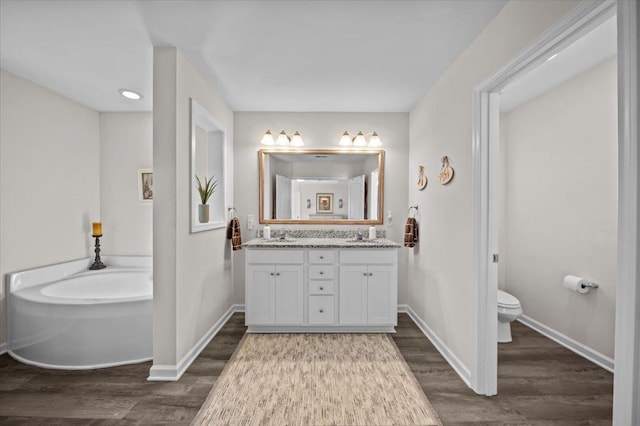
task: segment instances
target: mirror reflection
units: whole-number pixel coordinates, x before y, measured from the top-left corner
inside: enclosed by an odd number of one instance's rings
[[[379,150],[348,152],[336,150],[303,150],[292,152],[273,150],[260,150],[260,223],[382,223],[382,192],[384,152]]]

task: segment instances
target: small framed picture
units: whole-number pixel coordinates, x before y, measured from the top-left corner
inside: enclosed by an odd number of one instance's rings
[[[316,193],[316,213],[333,213],[333,193]]]
[[[153,174],[152,169],[138,169],[138,185],[139,201],[142,202],[148,203],[152,202],[153,198]]]

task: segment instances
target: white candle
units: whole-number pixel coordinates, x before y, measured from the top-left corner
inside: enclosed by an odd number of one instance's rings
[[[372,226],[372,227],[369,228],[369,239],[376,239],[377,235],[376,234],[376,228]]]

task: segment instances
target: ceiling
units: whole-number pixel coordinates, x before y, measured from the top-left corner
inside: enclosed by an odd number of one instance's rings
[[[501,92],[500,101],[500,111],[506,113],[511,111],[520,105],[537,96],[616,55],[617,51],[617,29],[616,16],[613,16],[568,46],[558,52],[556,57],[539,65],[532,70],[505,86]]]
[[[321,111],[408,112],[452,63],[504,6],[506,0],[359,1],[307,0],[291,1],[97,0],[0,0],[0,67],[99,111],[151,111],[152,105],[153,47],[176,46],[236,111]],[[123,88],[135,90],[144,96],[141,101],[126,100],[117,91]]]

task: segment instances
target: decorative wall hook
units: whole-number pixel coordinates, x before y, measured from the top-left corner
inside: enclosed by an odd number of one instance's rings
[[[424,166],[420,165],[418,165],[419,175],[418,182],[417,180],[417,185],[419,190],[423,190],[427,185],[428,184],[428,180],[427,176],[424,175]]]
[[[444,185],[449,183],[452,179],[454,175],[454,169],[449,165],[449,161],[448,156],[443,156],[441,160],[441,169],[440,173],[438,177],[439,182]]]

